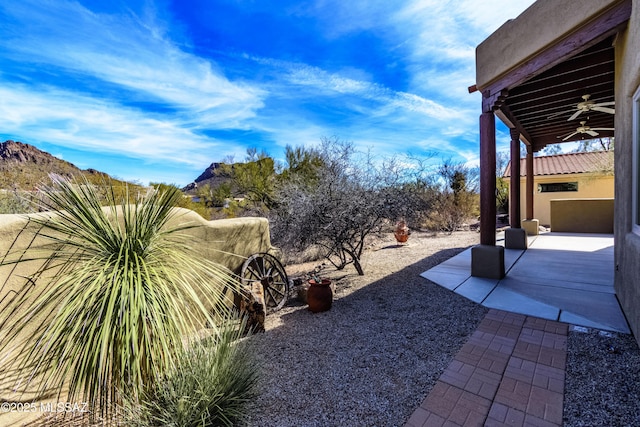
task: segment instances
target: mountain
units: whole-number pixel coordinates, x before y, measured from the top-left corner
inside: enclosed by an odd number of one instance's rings
[[[216,188],[225,183],[232,182],[232,175],[235,168],[236,164],[228,164],[215,162],[208,167],[195,179],[193,183],[189,184],[181,190],[190,193],[194,193],[197,188],[208,184],[212,188]]]
[[[216,189],[224,184],[228,184],[228,191],[235,197],[245,197],[244,192],[250,189],[255,190],[255,187],[262,187],[266,185],[265,183],[272,180],[272,177],[276,175],[273,158],[265,157],[260,159],[245,162],[228,164],[226,163],[213,163],[190,184],[181,190],[192,195],[196,194],[198,189],[208,185],[210,189]]]
[[[73,176],[84,175],[92,183],[111,178],[107,174],[93,169],[82,170],[71,163],[56,157],[31,145],[11,140],[0,143],[0,189],[31,191],[36,189],[39,185],[49,182],[49,174],[53,173],[69,178]]]

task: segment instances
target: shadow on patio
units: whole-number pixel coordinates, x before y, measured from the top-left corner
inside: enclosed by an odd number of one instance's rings
[[[552,232],[529,237],[529,250],[505,249],[505,261],[506,277],[500,280],[471,277],[471,250],[469,249],[425,272],[421,276],[484,306],[571,324],[625,333],[631,333],[614,291],[614,235],[559,233]]]

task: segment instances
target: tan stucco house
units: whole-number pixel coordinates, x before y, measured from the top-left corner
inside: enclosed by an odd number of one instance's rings
[[[534,157],[533,164],[534,181],[533,208],[533,216],[538,220],[540,225],[551,227],[552,231],[567,231],[558,227],[564,218],[551,217],[552,200],[556,202],[565,201],[570,205],[576,206],[575,217],[582,214],[576,203],[568,202],[577,200],[597,202],[611,207],[611,214],[606,217],[607,224],[592,224],[600,230],[613,233],[613,203],[614,195],[613,152],[603,151],[583,152]],[[524,211],[526,204],[526,159],[520,159],[520,210]],[[504,177],[509,181],[511,174],[510,162],[505,169]]]
[[[615,184],[614,221],[615,251],[614,269],[615,291],[636,339],[640,338],[640,0],[582,0],[578,2],[566,2],[555,0],[538,0],[519,16],[505,23],[476,48],[476,82],[469,90],[482,93],[480,120],[481,206],[480,245],[472,249],[472,275],[483,277],[504,277],[504,250],[496,245],[495,227],[496,217],[495,191],[496,137],[495,120],[496,116],[510,129],[512,169],[511,176],[514,201],[520,200],[520,142],[526,145],[526,161],[525,209],[521,212],[519,203],[510,203],[511,226],[507,243],[516,247],[527,242],[521,237],[529,223],[537,222],[534,213],[535,191],[533,170],[534,154],[549,144],[571,142],[590,137],[615,137],[616,146],[614,156]]]

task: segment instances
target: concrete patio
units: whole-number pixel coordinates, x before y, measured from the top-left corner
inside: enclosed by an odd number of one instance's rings
[[[529,249],[525,250],[505,249],[505,263],[506,277],[500,280],[471,277],[471,248],[421,274],[425,278],[487,307],[582,326],[625,333],[631,333],[614,291],[614,235],[558,233],[551,232],[529,237]],[[498,244],[505,242],[498,234]]]

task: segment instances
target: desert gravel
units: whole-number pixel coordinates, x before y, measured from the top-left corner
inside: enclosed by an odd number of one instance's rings
[[[478,233],[470,231],[436,235],[414,232],[405,246],[396,245],[391,234],[378,241],[363,257],[365,276],[358,276],[351,265],[341,271],[326,267],[320,274],[334,280],[336,292],[332,310],[314,315],[293,297],[283,309],[267,316],[266,331],[249,338],[249,343],[263,369],[259,398],[251,405],[247,426],[305,426],[402,426],[427,395],[441,374],[484,316],[487,309],[420,277],[421,273],[478,242]],[[638,381],[640,366],[640,351],[632,336],[613,334],[601,335],[599,331],[571,332],[569,336],[564,418],[566,426],[640,425],[640,388]],[[286,267],[292,278],[309,271],[319,263]]]
[[[592,329],[577,328],[569,331],[565,389],[564,426],[640,426],[640,351],[636,342],[632,335],[614,333]]]

